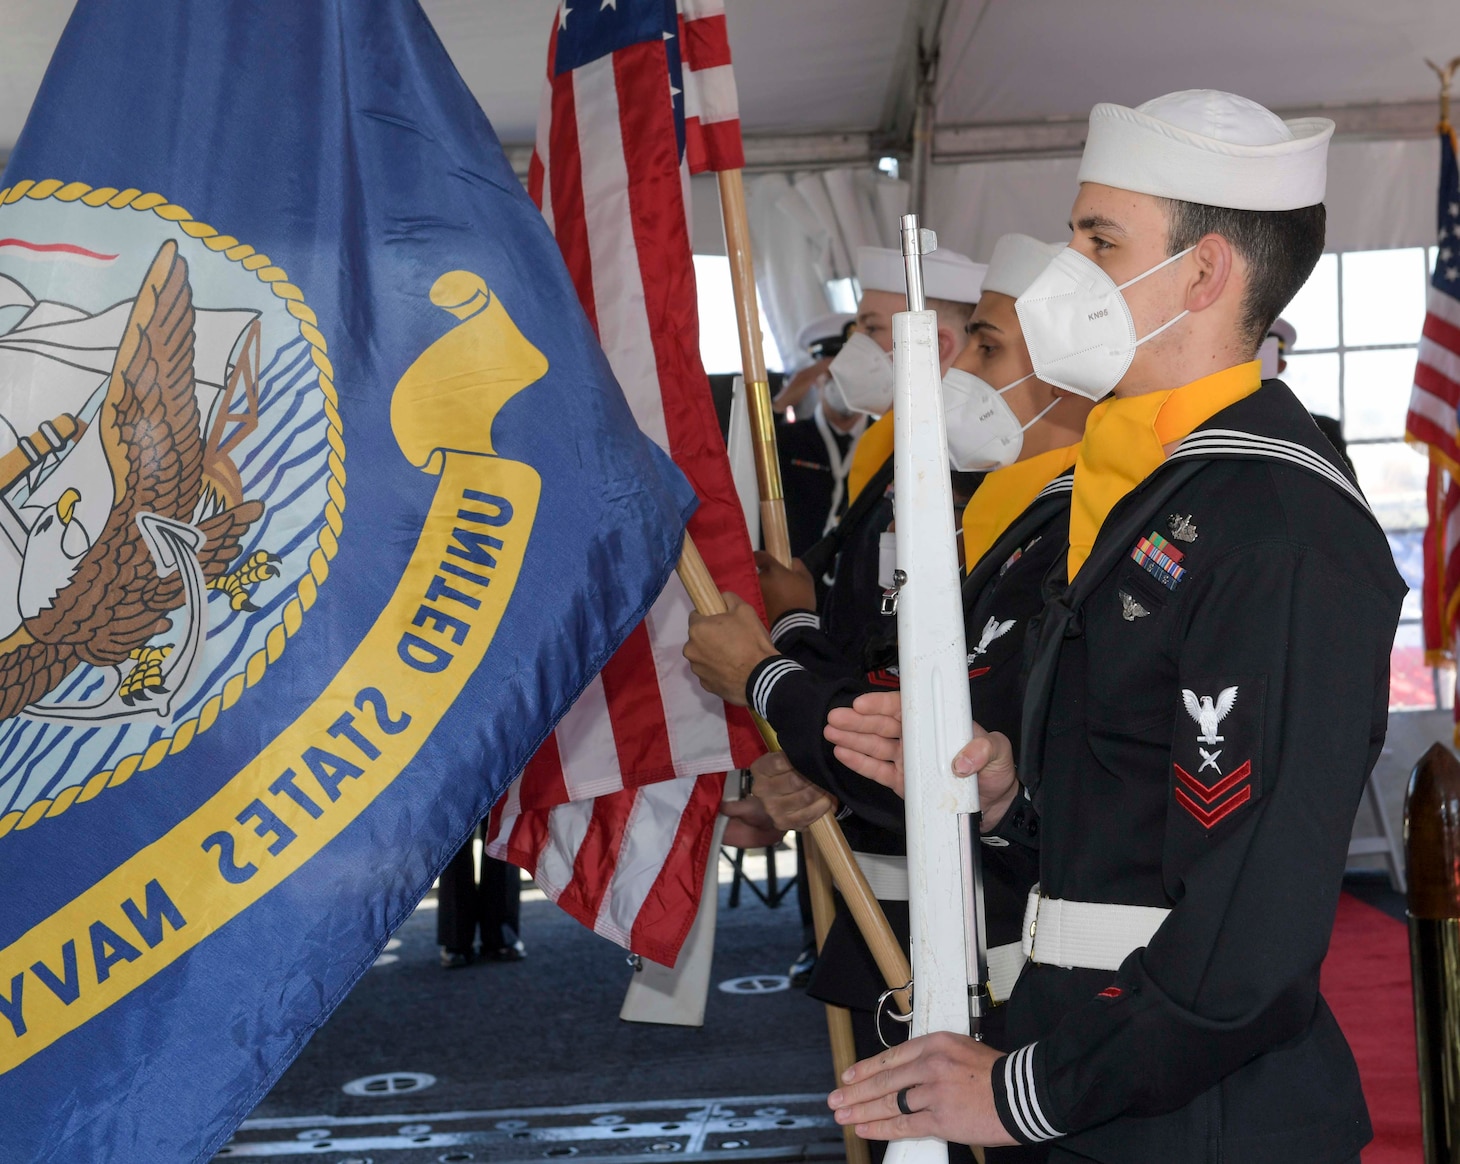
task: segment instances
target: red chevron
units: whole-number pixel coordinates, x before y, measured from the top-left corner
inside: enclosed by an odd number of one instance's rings
[[[1201,809],[1181,788],[1176,789],[1175,796],[1178,803],[1189,812],[1202,826],[1208,830],[1251,798],[1252,788],[1248,783],[1240,791],[1217,808],[1209,811]]]
[[[1251,773],[1250,760],[1245,762],[1227,776],[1214,785],[1205,785],[1187,772],[1178,764],[1173,764],[1177,778],[1203,802],[1210,805],[1233,787],[1249,777]]]

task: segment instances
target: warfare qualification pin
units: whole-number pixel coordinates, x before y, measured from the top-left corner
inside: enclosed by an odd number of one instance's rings
[[[1150,612],[1127,592],[1122,590],[1119,594],[1122,606],[1122,617],[1129,622],[1133,622],[1138,618],[1147,616]]]
[[[1169,526],[1172,536],[1177,540],[1188,543],[1195,541],[1198,536],[1197,530],[1191,515],[1172,514],[1169,518]]]

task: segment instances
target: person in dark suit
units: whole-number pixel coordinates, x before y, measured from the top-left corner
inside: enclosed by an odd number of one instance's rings
[[[856,445],[870,418],[864,413],[838,411],[826,402],[819,391],[813,394],[803,393],[796,407],[797,419],[778,428],[777,440],[792,555],[798,557],[832,528],[848,506],[846,483]],[[844,312],[819,318],[800,330],[798,345],[813,362],[807,366],[813,389],[830,375],[827,370],[855,317]],[[802,378],[799,372],[792,383]]]
[[[437,933],[442,968],[455,969],[469,965],[476,959],[475,940],[480,931],[480,957],[488,961],[508,962],[521,961],[527,953],[520,936],[520,869],[483,853],[478,875],[474,851],[475,833],[441,872],[438,887]],[[485,820],[479,831],[485,843]]]

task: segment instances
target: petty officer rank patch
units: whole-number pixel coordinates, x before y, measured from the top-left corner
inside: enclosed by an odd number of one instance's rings
[[[1180,710],[1176,722],[1172,750],[1172,794],[1176,805],[1207,832],[1251,802],[1260,792],[1255,765],[1260,763],[1266,682],[1260,677],[1224,679],[1196,679],[1179,690]]]
[[[1184,554],[1157,532],[1153,532],[1138,540],[1130,555],[1131,559],[1142,565],[1148,572],[1170,590],[1174,590],[1187,574],[1186,568],[1181,565]]]

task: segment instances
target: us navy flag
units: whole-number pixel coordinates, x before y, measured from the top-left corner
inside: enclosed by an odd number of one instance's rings
[[[80,0],[0,186],[0,939],[0,1160],[158,1163],[209,1158],[335,1006],[583,686],[642,616],[675,563],[693,497],[679,473],[638,431],[588,327],[552,239],[415,0]]]

